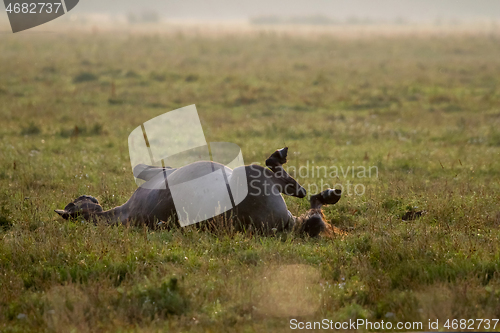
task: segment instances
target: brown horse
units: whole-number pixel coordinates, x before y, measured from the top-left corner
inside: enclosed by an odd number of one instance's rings
[[[157,226],[159,221],[178,221],[179,217],[173,199],[170,186],[201,177],[214,170],[223,170],[227,178],[228,188],[238,189],[242,181],[246,181],[247,194],[238,204],[223,214],[223,218],[234,222],[235,230],[254,229],[269,235],[273,232],[295,231],[314,237],[323,232],[331,230],[326,222],[320,206],[337,203],[341,196],[340,190],[328,189],[310,198],[311,208],[307,213],[299,218],[295,218],[288,210],[282,194],[303,198],[306,194],[306,190],[292,177],[281,166],[286,163],[287,147],[275,151],[266,161],[267,168],[256,164],[238,167],[233,170],[219,163],[206,161],[195,162],[177,169],[155,167],[143,165],[139,165],[134,168],[134,175],[138,178],[143,179],[147,185],[139,187],[125,204],[105,211],[94,197],[83,195],[69,204],[62,210],[54,210],[66,219],[80,215],[88,221],[102,220],[110,224],[120,223],[124,224],[131,223],[144,224],[153,228]]]

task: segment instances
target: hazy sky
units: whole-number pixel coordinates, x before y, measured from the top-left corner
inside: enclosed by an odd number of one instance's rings
[[[378,20],[393,20],[399,18],[411,21],[433,20],[437,18],[474,19],[500,19],[500,0],[347,0],[341,1],[335,0],[206,0],[82,0],[74,10],[75,14],[79,12],[102,12],[110,14],[118,14],[139,13],[147,11],[154,11],[167,18],[182,19],[216,19],[220,20],[243,19],[259,16],[269,16],[273,15],[285,17],[315,15],[319,14],[332,18],[342,20],[354,17],[359,18],[368,18]]]

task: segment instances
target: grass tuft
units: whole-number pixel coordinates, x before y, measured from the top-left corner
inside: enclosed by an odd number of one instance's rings
[[[41,133],[42,132],[40,127],[35,124],[34,122],[30,122],[27,127],[22,127],[20,134],[23,135],[37,135]]]
[[[81,83],[94,81],[98,80],[99,77],[97,75],[90,72],[80,72],[80,73],[76,75],[73,79],[73,83]]]

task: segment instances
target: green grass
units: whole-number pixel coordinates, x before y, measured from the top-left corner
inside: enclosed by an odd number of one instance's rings
[[[46,331],[64,332],[75,331],[288,331],[290,317],[305,321],[366,318],[372,321],[423,321],[439,319],[499,318],[500,276],[500,38],[496,35],[467,35],[360,38],[302,38],[264,33],[254,36],[207,37],[183,35],[103,34],[3,35],[0,52],[0,330],[7,332]],[[53,212],[84,193],[96,196],[106,209],[125,202],[135,188],[128,155],[127,136],[135,127],[161,113],[196,103],[208,142],[227,141],[240,145],[246,162],[263,162],[270,153],[286,143],[290,148],[289,167],[295,167],[297,179],[309,189],[326,184],[362,184],[366,190],[363,196],[344,196],[337,205],[324,208],[327,219],[350,234],[333,240],[204,233],[193,229],[158,231],[137,228],[94,226],[76,221],[64,221]],[[361,177],[347,173],[301,176],[299,167],[304,166],[377,167],[379,177]],[[292,214],[299,215],[308,208],[306,199],[285,198]],[[412,206],[429,212],[418,220],[402,222],[401,215]]]

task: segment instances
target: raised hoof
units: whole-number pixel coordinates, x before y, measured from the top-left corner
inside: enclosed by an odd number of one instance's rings
[[[342,191],[338,189],[326,189],[320,193],[313,196],[311,196],[311,202],[315,201],[313,200],[318,200],[322,205],[335,204],[340,200]]]
[[[286,163],[287,161],[287,157],[288,147],[284,147],[284,148],[276,150],[266,161],[266,166],[271,167],[269,168],[280,166]]]

